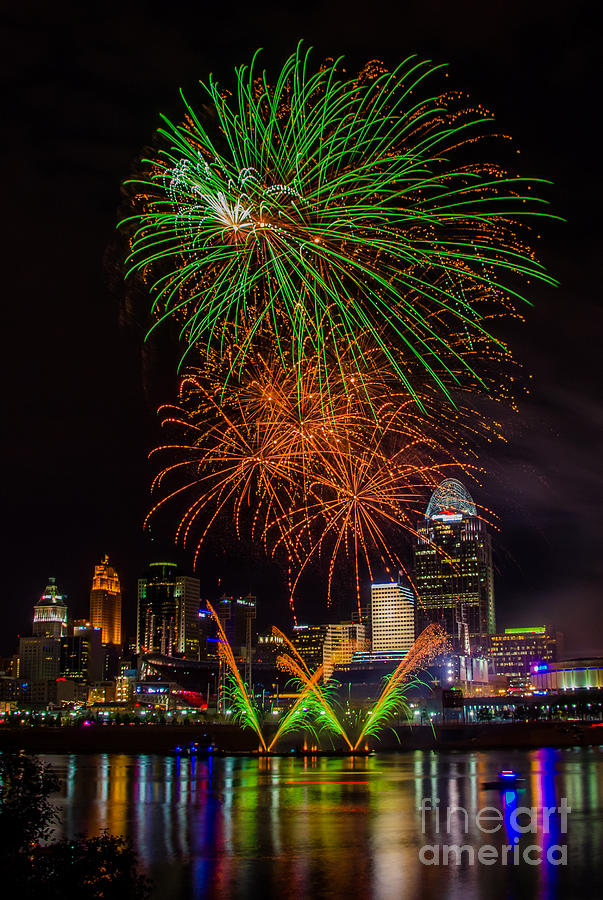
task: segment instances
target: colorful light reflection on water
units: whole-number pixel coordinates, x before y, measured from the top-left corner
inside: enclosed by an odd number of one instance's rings
[[[417,898],[476,898],[601,896],[600,862],[603,843],[603,747],[571,750],[436,753],[424,751],[353,758],[222,758],[198,759],[116,754],[47,756],[63,777],[63,835],[95,834],[103,829],[130,836],[155,884],[154,897],[255,898],[260,885],[262,897],[370,897],[379,900],[413,900]],[[467,865],[425,866],[419,862],[419,849],[423,844],[454,843],[476,846],[527,840],[514,826],[511,813],[517,806],[538,807],[538,827],[528,840],[543,852],[564,839],[568,846],[568,867],[538,866]],[[503,825],[497,834],[483,834],[475,825],[475,813],[486,805],[501,810]],[[429,797],[433,807],[467,809],[467,826],[462,815],[452,815],[449,829],[443,814],[438,832],[434,815],[428,816],[422,833],[421,802]],[[556,816],[544,829],[541,810],[558,805],[564,796],[572,810],[567,835],[560,835]],[[512,768],[526,779],[521,786],[495,791],[482,787],[504,768]]]

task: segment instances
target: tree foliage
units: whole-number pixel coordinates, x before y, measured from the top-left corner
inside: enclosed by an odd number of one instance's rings
[[[136,852],[124,837],[103,833],[99,836],[73,840],[51,841],[53,826],[59,822],[58,810],[50,801],[50,795],[60,790],[60,781],[51,767],[35,757],[22,753],[1,753],[0,758],[0,853],[3,864],[3,895],[11,897],[18,895],[23,899],[43,897],[47,900],[117,900],[143,900],[149,893],[149,880],[138,873]]]

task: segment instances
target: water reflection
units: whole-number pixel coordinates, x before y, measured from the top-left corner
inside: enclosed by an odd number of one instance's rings
[[[429,751],[355,759],[183,759],[153,755],[48,756],[64,780],[62,835],[97,834],[103,829],[131,836],[143,865],[155,881],[155,897],[196,897],[221,898],[257,896],[258,885],[264,897],[321,897],[360,896],[384,900],[413,900],[420,897],[476,898],[601,896],[598,874],[603,833],[603,748],[568,750],[541,749],[533,752],[436,753]],[[493,846],[499,855],[495,864],[472,864],[463,856],[459,864],[422,865],[418,857],[422,845]],[[501,864],[501,847],[515,841],[536,846],[535,855],[546,860],[547,852],[557,844],[568,844],[568,866]],[[502,768],[514,768],[526,778],[520,789],[501,792],[483,787]],[[479,827],[477,815],[484,806],[500,812],[500,830],[488,834]],[[523,833],[512,813],[519,807],[536,808],[534,833]],[[561,833],[559,815],[546,815],[546,809],[556,809],[565,796],[571,809],[567,834]]]

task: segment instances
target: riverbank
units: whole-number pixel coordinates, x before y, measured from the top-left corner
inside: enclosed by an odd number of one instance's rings
[[[228,724],[211,724],[195,726],[167,725],[95,725],[81,726],[0,728],[0,750],[57,753],[78,752],[166,753],[195,741],[204,746],[210,743],[223,752],[244,753],[256,751],[259,743],[253,733]],[[399,727],[395,733],[390,730],[384,732],[380,741],[369,741],[373,749],[388,750],[439,749],[478,749],[557,747],[603,745],[603,727],[582,722],[537,722],[528,723],[448,724],[444,726],[436,725],[434,730],[429,726]],[[301,748],[304,740],[293,736],[282,740],[277,748],[282,752]]]

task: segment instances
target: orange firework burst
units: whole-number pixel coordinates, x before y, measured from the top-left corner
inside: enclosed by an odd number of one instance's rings
[[[284,515],[291,504],[293,454],[289,441],[276,422],[245,417],[244,408],[241,404],[228,410],[221,406],[195,376],[186,376],[181,387],[181,400],[185,400],[189,407],[166,407],[163,424],[178,429],[182,435],[180,443],[159,446],[153,453],[168,452],[183,457],[164,468],[154,480],[152,490],[160,490],[165,479],[176,477],[181,485],[165,495],[150,511],[147,520],[168,501],[184,494],[190,503],[181,518],[176,533],[176,539],[187,545],[192,528],[202,519],[205,523],[197,543],[197,556],[207,532],[220,513],[227,509],[233,512],[236,531],[239,536],[242,509],[254,509],[252,533],[256,534],[257,523],[263,523],[262,531],[264,535],[274,515]]]
[[[148,516],[152,516],[170,501],[186,500],[175,537],[186,545],[195,542],[195,563],[209,529],[221,514],[227,514],[240,538],[243,528],[274,555],[282,553],[288,562],[291,604],[300,579],[311,562],[328,560],[327,595],[330,601],[335,566],[345,557],[352,560],[358,600],[362,570],[372,578],[376,564],[394,571],[404,568],[397,546],[404,531],[414,534],[414,524],[427,494],[439,483],[446,467],[463,465],[449,449],[460,437],[456,410],[444,417],[434,390],[426,389],[422,398],[424,413],[406,392],[400,392],[375,353],[372,370],[359,372],[351,358],[330,383],[328,393],[321,389],[320,364],[306,366],[302,377],[284,367],[277,353],[255,356],[244,376],[223,386],[222,371],[228,360],[190,372],[182,378],[179,407],[164,407],[164,423],[178,438],[153,452],[169,454],[169,463],[158,474],[152,487],[162,495]]]
[[[373,581],[373,561],[378,558],[387,571],[405,568],[390,539],[391,533],[402,529],[414,534],[414,523],[426,494],[441,478],[442,466],[433,459],[433,449],[429,441],[416,435],[412,426],[404,436],[399,420],[390,426],[366,425],[361,435],[341,435],[336,446],[322,456],[308,487],[305,504],[289,514],[287,528],[281,519],[274,523],[281,533],[278,542],[293,544],[297,560],[301,561],[292,588],[293,593],[306,566],[316,557],[329,556],[328,594],[330,598],[335,567],[341,555],[353,559],[358,602],[360,598],[360,567],[363,562]]]

